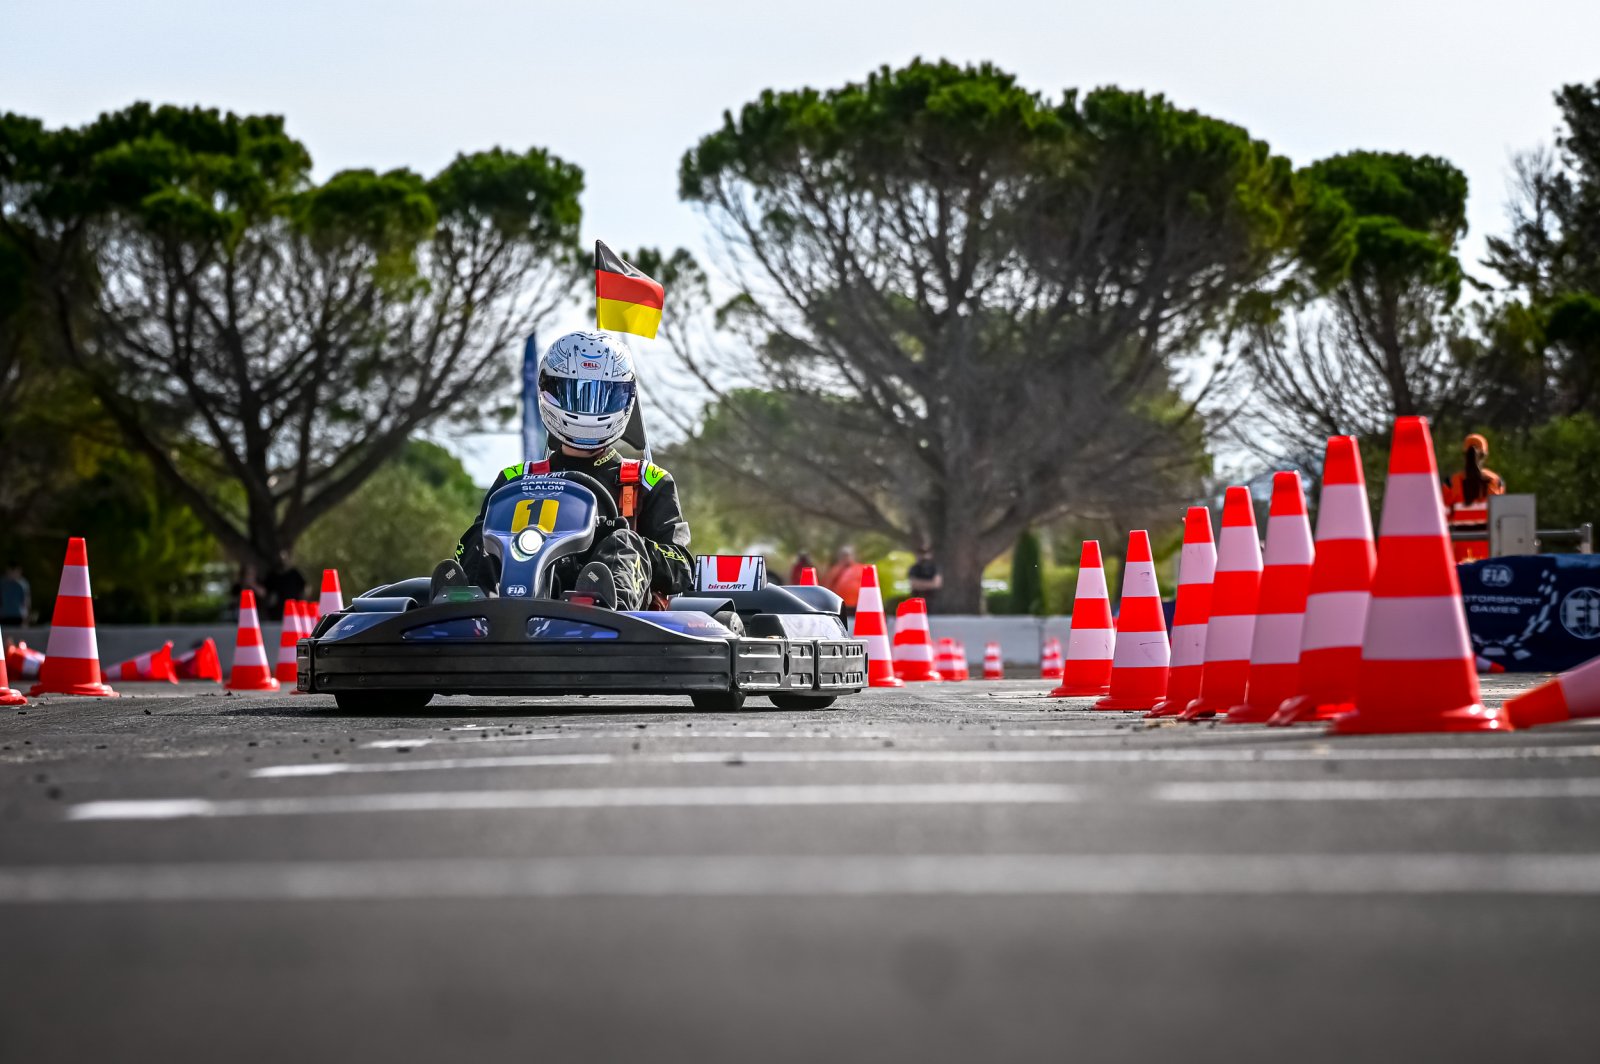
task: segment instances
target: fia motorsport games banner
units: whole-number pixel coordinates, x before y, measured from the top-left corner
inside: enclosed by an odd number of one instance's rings
[[[1471,639],[1477,656],[1510,671],[1564,671],[1600,654],[1600,555],[1570,554],[1500,557],[1462,565],[1458,568]]]

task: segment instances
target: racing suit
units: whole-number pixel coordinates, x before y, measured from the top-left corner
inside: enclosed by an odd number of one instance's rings
[[[690,528],[682,513],[674,480],[658,465],[641,463],[634,528],[598,529],[595,543],[587,551],[558,560],[552,572],[561,589],[571,590],[584,564],[599,560],[610,569],[616,586],[618,610],[636,610],[648,608],[654,593],[663,596],[685,593],[693,588],[693,558],[688,552]],[[475,522],[461,537],[455,555],[471,582],[490,589],[498,583],[497,560],[484,554],[482,530],[489,494],[524,475],[525,463],[503,469],[488,492]],[[557,450],[548,458],[550,472],[575,471],[588,474],[604,485],[621,508],[623,459],[614,448],[593,456],[571,456]]]

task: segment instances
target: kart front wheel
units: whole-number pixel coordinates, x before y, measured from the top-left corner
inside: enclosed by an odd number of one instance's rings
[[[359,714],[401,713],[418,711],[427,706],[433,697],[432,691],[398,690],[392,691],[335,692],[335,700],[340,709],[347,712]]]
[[[790,711],[802,711],[827,709],[835,703],[837,695],[816,696],[795,694],[773,694],[768,697],[775,709]]]
[[[733,712],[742,708],[746,697],[743,691],[734,691],[730,692],[701,692],[691,694],[691,702],[696,709],[707,712]]]

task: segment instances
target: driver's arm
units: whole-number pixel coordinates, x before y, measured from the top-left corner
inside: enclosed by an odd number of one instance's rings
[[[645,541],[652,564],[652,589],[668,595],[683,594],[693,589],[693,559],[689,552],[690,527],[682,512],[675,483],[670,475],[658,466],[648,465],[645,469],[641,486],[643,490],[637,525],[639,534]]]

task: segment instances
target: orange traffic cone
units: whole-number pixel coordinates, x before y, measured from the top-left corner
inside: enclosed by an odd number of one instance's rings
[[[1057,637],[1052,636],[1045,641],[1041,654],[1040,679],[1062,681],[1064,669],[1061,644]]]
[[[1503,708],[1517,729],[1581,718],[1600,717],[1600,657],[1596,657],[1561,674],[1549,681],[1506,701]]]
[[[287,600],[284,604],[284,611],[280,635],[279,651],[274,674],[279,684],[293,687],[297,681],[297,665],[296,646],[300,638],[304,635],[303,606],[298,600]]]
[[[991,641],[986,643],[984,660],[983,679],[988,680],[1004,680],[1004,669],[1001,648],[998,642]]]
[[[897,609],[892,651],[895,675],[903,681],[914,682],[938,682],[940,677],[935,668],[925,600],[921,598],[911,598],[902,602]]]
[[[6,667],[6,655],[0,655],[0,706],[14,706],[27,704],[26,698],[19,692],[9,687],[9,680]],[[0,645],[3,645],[3,637],[0,637]]]
[[[43,653],[31,648],[24,642],[8,645],[6,652],[6,663],[9,674],[19,680],[34,680],[39,676],[45,657]]]
[[[1244,698],[1248,684],[1249,665],[1262,564],[1252,501],[1248,488],[1237,486],[1226,489],[1216,571],[1214,575],[1210,616],[1207,623],[1205,656],[1199,696],[1186,707],[1179,719],[1190,720],[1225,712]]]
[[[940,638],[937,644],[935,663],[936,670],[942,681],[955,682],[961,679],[962,664],[953,638]]]
[[[1060,685],[1049,693],[1051,697],[1099,696],[1107,692],[1113,664],[1113,624],[1106,583],[1098,541],[1088,540],[1082,543],[1071,618],[1071,625]]]
[[[964,642],[958,639],[955,642],[956,662],[956,681],[965,681],[970,680],[969,661]]]
[[[1303,624],[1314,554],[1314,548],[1300,479],[1297,471],[1275,472],[1269,513],[1264,566],[1259,587],[1256,619],[1253,633],[1248,684],[1243,701],[1229,710],[1225,723],[1266,723],[1284,702],[1296,692]]]
[[[1329,719],[1353,708],[1361,659],[1361,647],[1376,560],[1372,526],[1362,466],[1354,436],[1330,437],[1325,458],[1313,563],[1302,636],[1297,695],[1285,701],[1268,724],[1283,726],[1300,720]]]
[[[1512,730],[1511,717],[1502,709],[1487,709],[1482,705],[1451,542],[1446,528],[1433,445],[1425,417],[1407,416],[1396,420],[1379,533],[1376,568],[1364,636],[1355,710],[1332,719],[1331,734]]]
[[[207,680],[220,683],[222,679],[220,660],[215,641],[208,637],[200,645],[174,659],[175,670],[180,678],[186,679]]]
[[[234,691],[279,691],[279,683],[273,676],[267,660],[261,627],[258,619],[253,591],[246,589],[241,594],[235,652],[227,690]]]
[[[319,616],[325,616],[340,612],[344,609],[344,602],[340,588],[338,573],[335,569],[325,569],[323,577],[319,602]]]
[[[30,694],[62,694],[107,697],[115,697],[117,693],[102,681],[95,628],[85,541],[80,537],[72,537],[69,541],[54,611],[46,655],[41,667],[38,682],[30,689]]]
[[[1177,716],[1198,696],[1203,665],[1206,626],[1210,613],[1212,586],[1216,560],[1209,507],[1194,506],[1187,509],[1171,637],[1171,661],[1165,695],[1148,713],[1147,717]]]
[[[103,670],[107,677],[125,681],[178,683],[178,678],[172,658],[172,642],[168,641],[154,651],[134,657]]]
[[[800,572],[799,577],[799,586],[817,586],[818,583],[816,569],[812,567],[803,567]]]
[[[1163,697],[1167,685],[1170,649],[1147,531],[1132,531],[1122,577],[1121,595],[1116,626],[1116,649],[1108,694],[1095,703],[1094,708],[1105,710],[1148,710]]]
[[[854,638],[866,640],[868,652],[868,685],[875,687],[900,687],[904,683],[894,675],[887,632],[887,624],[875,565],[865,565],[863,569],[859,596],[852,634]]]

